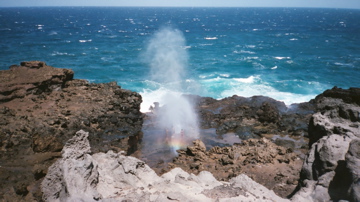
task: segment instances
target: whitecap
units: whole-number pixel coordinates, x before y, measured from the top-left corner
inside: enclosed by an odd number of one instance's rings
[[[256,79],[259,79],[259,76],[250,76],[246,78],[234,78],[233,80],[243,83],[248,83],[246,84],[254,83]]]
[[[249,48],[256,48],[256,45],[247,45],[244,47]]]
[[[215,37],[206,37],[203,39],[210,40],[217,40],[219,38]]]
[[[296,38],[295,38],[288,39],[291,41],[295,41],[299,39]]]
[[[230,74],[220,74],[221,77],[226,77],[226,78],[230,77]]]
[[[65,56],[63,55],[68,56],[75,56],[75,54],[73,54],[65,52],[60,52],[56,51],[52,53],[51,56]]]
[[[237,53],[238,55],[238,53],[251,54],[255,54],[255,52],[251,51],[242,50],[238,51],[237,50],[233,51],[233,53]]]
[[[278,68],[278,67],[279,66],[275,66],[270,69],[274,70]]]
[[[246,97],[250,97],[258,95],[266,96],[283,102],[288,106],[294,103],[297,103],[306,102],[312,99],[317,95],[315,94],[305,94],[307,95],[287,92],[282,92],[270,86],[266,85],[266,83],[262,84],[250,84],[234,86],[231,89],[225,90],[220,94],[222,98],[231,96],[236,95]]]
[[[291,57],[280,57],[278,56],[273,58],[280,60],[287,59],[291,59]]]
[[[214,44],[199,44],[199,46],[212,46]]]
[[[55,31],[52,31],[48,34],[51,35],[56,35],[59,34]]]
[[[87,40],[79,40],[80,44],[81,43],[91,42],[93,40],[91,39]]]

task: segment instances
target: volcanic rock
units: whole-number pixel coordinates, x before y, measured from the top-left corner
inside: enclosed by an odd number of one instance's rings
[[[309,128],[310,150],[304,162],[301,172],[301,177],[298,190],[293,199],[297,201],[325,201],[331,200],[336,201],[341,200],[360,201],[359,192],[359,153],[358,149],[360,138],[360,107],[358,101],[360,94],[359,89],[353,89],[345,90],[337,88],[333,88],[316,97],[315,101],[319,112],[313,115],[310,121]]]
[[[216,128],[216,133],[219,135],[232,132],[244,140],[252,138],[259,138],[264,137],[271,138],[275,136],[290,139],[297,143],[294,145],[296,149],[301,149],[308,148],[306,144],[308,135],[308,124],[312,114],[316,111],[316,106],[313,102],[296,104],[288,106],[281,102],[268,97],[260,96],[255,96],[248,98],[237,96],[235,95],[221,100],[217,100],[210,98],[205,98],[189,95],[189,98],[195,103],[197,103],[197,108],[200,119],[200,124],[202,128]],[[283,141],[278,141],[278,143],[285,142]]]
[[[62,151],[62,158],[57,160],[50,168],[45,178],[41,184],[44,201],[97,201],[101,200],[105,201],[109,200],[114,201],[220,201],[288,201],[281,198],[263,186],[255,182],[245,175],[240,175],[232,179],[228,182],[217,181],[210,173],[205,171],[201,172],[197,175],[185,173],[181,168],[176,168],[165,174],[160,177],[148,166],[144,162],[132,157],[113,152],[90,154],[89,142],[87,141],[88,133],[79,130],[74,137],[68,141]]]
[[[20,66],[13,65],[10,70],[0,71],[0,185],[0,200],[11,201],[24,199],[31,200],[38,200],[42,197],[39,188],[39,184],[47,172],[47,168],[60,156],[60,152],[68,139],[70,139],[77,130],[84,129],[91,132],[90,140],[92,152],[113,150],[118,151],[125,151],[129,154],[137,150],[138,144],[142,137],[141,129],[144,116],[140,112],[141,96],[137,93],[122,89],[114,82],[103,84],[94,84],[83,80],[73,79],[73,70],[61,69],[48,66],[43,62],[33,61],[35,62],[22,62]]]
[[[244,141],[240,144],[236,144],[230,147],[214,147],[206,151],[201,140],[195,140],[192,146],[188,146],[186,150],[178,150],[179,155],[169,165],[169,169],[179,167],[189,173],[198,174],[203,171],[208,171],[212,173],[217,180],[227,181],[240,174],[247,174],[255,181],[274,191],[277,194],[283,197],[289,196],[295,188],[299,177],[298,174],[300,172],[302,161],[292,150],[276,145],[266,138],[259,139],[251,139]]]
[[[3,102],[9,101],[16,98],[22,98],[30,94],[39,94],[43,92],[47,92],[64,86],[65,82],[72,79],[74,74],[73,70],[64,69],[60,69],[48,66],[43,62],[37,61],[33,61],[29,62],[22,62],[20,66],[12,65],[9,71],[0,71],[0,103]]]

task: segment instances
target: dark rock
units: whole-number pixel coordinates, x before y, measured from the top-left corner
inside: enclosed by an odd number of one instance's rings
[[[28,200],[41,198],[39,191],[39,183],[46,173],[48,166],[55,161],[67,140],[71,138],[76,131],[83,129],[91,132],[90,141],[92,145],[93,152],[113,150],[118,151],[122,150],[129,154],[137,150],[139,142],[142,137],[141,131],[143,116],[139,111],[142,100],[141,96],[137,93],[122,89],[114,82],[103,84],[93,84],[83,80],[73,80],[73,71],[51,67],[42,62],[24,62],[19,66],[13,66],[10,70],[0,71],[0,160],[1,168],[15,170],[11,173],[5,172],[4,177],[0,179],[0,184],[4,184],[0,189],[0,196],[6,193],[19,183],[27,184],[29,188],[26,196]],[[19,197],[25,195],[25,189],[20,187],[15,195]],[[111,111],[107,110],[111,103],[117,103]],[[17,179],[11,179],[15,175],[21,176]],[[106,131],[117,131],[110,134]]]
[[[3,102],[9,101],[16,98],[22,98],[29,94],[38,94],[42,92],[47,92],[64,86],[65,82],[71,80],[74,74],[72,70],[64,69],[60,69],[48,66],[42,62],[34,61],[32,62],[22,62],[20,66],[16,68],[12,68],[6,71],[0,71],[0,103]]]

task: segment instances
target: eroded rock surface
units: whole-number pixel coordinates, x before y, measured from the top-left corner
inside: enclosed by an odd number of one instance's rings
[[[132,157],[113,152],[90,154],[89,142],[87,141],[88,133],[80,130],[65,146],[62,151],[62,158],[56,161],[50,168],[46,176],[41,185],[43,193],[43,199],[46,201],[153,201],[288,201],[285,199],[281,198],[261,185],[255,182],[245,175],[240,175],[232,179],[228,182],[217,181],[209,172],[204,171],[196,175],[188,173],[179,168],[174,169],[160,177],[149,167],[142,161]]]
[[[344,90],[335,87],[331,90],[326,91],[315,99],[317,107],[319,112],[313,115],[310,121],[309,128],[310,150],[304,162],[301,172],[301,180],[299,186],[300,191],[292,198],[297,201],[311,200],[316,201],[327,201],[331,200],[336,201],[341,200],[360,201],[359,190],[360,190],[359,177],[360,163],[359,152],[360,130],[360,112],[359,99],[360,93],[359,89],[354,89]]]
[[[278,139],[275,143],[279,145],[298,150],[302,150],[303,153],[307,152],[308,132],[308,124],[312,114],[317,110],[313,102],[294,104],[287,107],[283,102],[277,101],[271,98],[262,96],[255,96],[247,98],[234,95],[234,96],[219,100],[194,96],[189,96],[192,101],[197,104],[198,113],[200,118],[200,124],[202,128],[216,128],[216,134],[221,135],[227,133],[232,132],[244,140],[252,138],[259,138],[264,137]]]
[[[0,200],[10,201],[27,200],[37,200],[42,197],[38,187],[42,178],[46,175],[47,169],[61,154],[60,153],[66,141],[71,138],[76,131],[83,129],[91,132],[90,141],[92,145],[92,152],[113,150],[118,151],[123,150],[130,153],[137,149],[139,139],[141,139],[141,131],[143,116],[139,111],[142,100],[141,96],[137,93],[122,89],[115,82],[104,84],[93,84],[83,80],[73,79],[73,71],[64,69],[55,68],[47,65],[43,62],[35,61],[31,62],[22,62],[20,66],[14,65],[8,70],[0,72]]]
[[[251,139],[244,141],[240,144],[236,144],[230,147],[214,147],[206,151],[205,145],[199,140],[194,141],[192,146],[188,146],[186,150],[178,150],[179,156],[174,159],[169,165],[169,169],[179,167],[187,172],[197,174],[203,171],[208,171],[212,173],[217,180],[227,181],[240,174],[246,174],[255,181],[263,185],[277,194],[283,197],[290,195],[295,188],[299,177],[298,173],[300,172],[302,161],[291,149],[286,148],[276,145],[266,138],[259,139]]]

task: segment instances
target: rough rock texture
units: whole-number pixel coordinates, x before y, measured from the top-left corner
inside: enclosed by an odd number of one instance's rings
[[[0,200],[11,201],[39,199],[42,195],[39,191],[39,184],[45,175],[49,166],[58,158],[65,143],[77,130],[84,129],[91,132],[90,141],[92,145],[92,152],[113,150],[117,151],[124,150],[131,153],[137,149],[138,143],[142,136],[141,131],[143,116],[139,111],[142,100],[141,96],[137,93],[122,89],[115,82],[104,84],[91,84],[84,80],[72,80],[73,72],[69,70],[56,68],[48,66],[43,62],[23,62],[20,66],[12,65],[10,70],[0,71]]]
[[[288,201],[281,198],[261,185],[255,182],[245,175],[240,175],[232,179],[228,182],[217,181],[210,173],[205,171],[201,172],[197,175],[189,174],[178,168],[174,169],[160,177],[149,167],[143,162],[133,157],[125,156],[121,154],[110,151],[106,153],[97,153],[90,156],[90,151],[89,142],[87,141],[88,133],[80,130],[65,146],[62,151],[62,158],[56,161],[50,168],[46,176],[41,185],[43,193],[43,200],[48,201],[165,201]]]
[[[317,201],[341,200],[360,201],[360,196],[359,192],[360,188],[359,179],[360,162],[359,153],[360,129],[360,112],[359,99],[360,93],[359,89],[354,89],[344,90],[335,87],[331,90],[326,91],[315,99],[316,104],[319,112],[313,115],[310,121],[309,128],[310,150],[304,162],[301,172],[301,177],[299,185],[299,190],[293,198],[296,201],[312,200]]]
[[[282,146],[289,147],[293,149],[301,150],[305,153],[307,148],[308,126],[309,120],[316,109],[314,103],[310,102],[308,103],[294,104],[290,106],[286,106],[283,102],[277,101],[271,98],[262,96],[254,96],[249,98],[241,97],[235,95],[221,100],[217,100],[210,98],[205,98],[188,95],[193,102],[197,104],[198,113],[200,118],[200,124],[202,128],[216,128],[216,134],[221,135],[232,131],[242,139],[259,138],[264,137],[278,139],[275,143]]]
[[[47,65],[43,62],[37,61],[32,61],[30,62],[22,62],[20,66],[14,65],[10,67],[10,70],[6,71],[0,71],[0,102],[5,102],[17,98],[22,98],[30,94],[39,94],[43,92],[50,91],[54,89],[63,87],[66,81],[73,79],[74,72],[72,70],[64,69],[55,69]]]
[[[216,179],[226,181],[240,174],[246,174],[258,183],[263,185],[277,194],[283,197],[290,195],[297,185],[298,177],[301,168],[302,160],[292,150],[276,145],[266,138],[259,139],[251,139],[244,141],[240,144],[236,144],[230,147],[214,147],[207,151],[204,143],[199,140],[195,140],[192,146],[188,146],[186,150],[178,150],[179,156],[174,159],[169,165],[169,169],[179,167],[190,173],[197,174],[203,171],[208,171],[212,173]],[[164,169],[162,172],[168,171]]]

